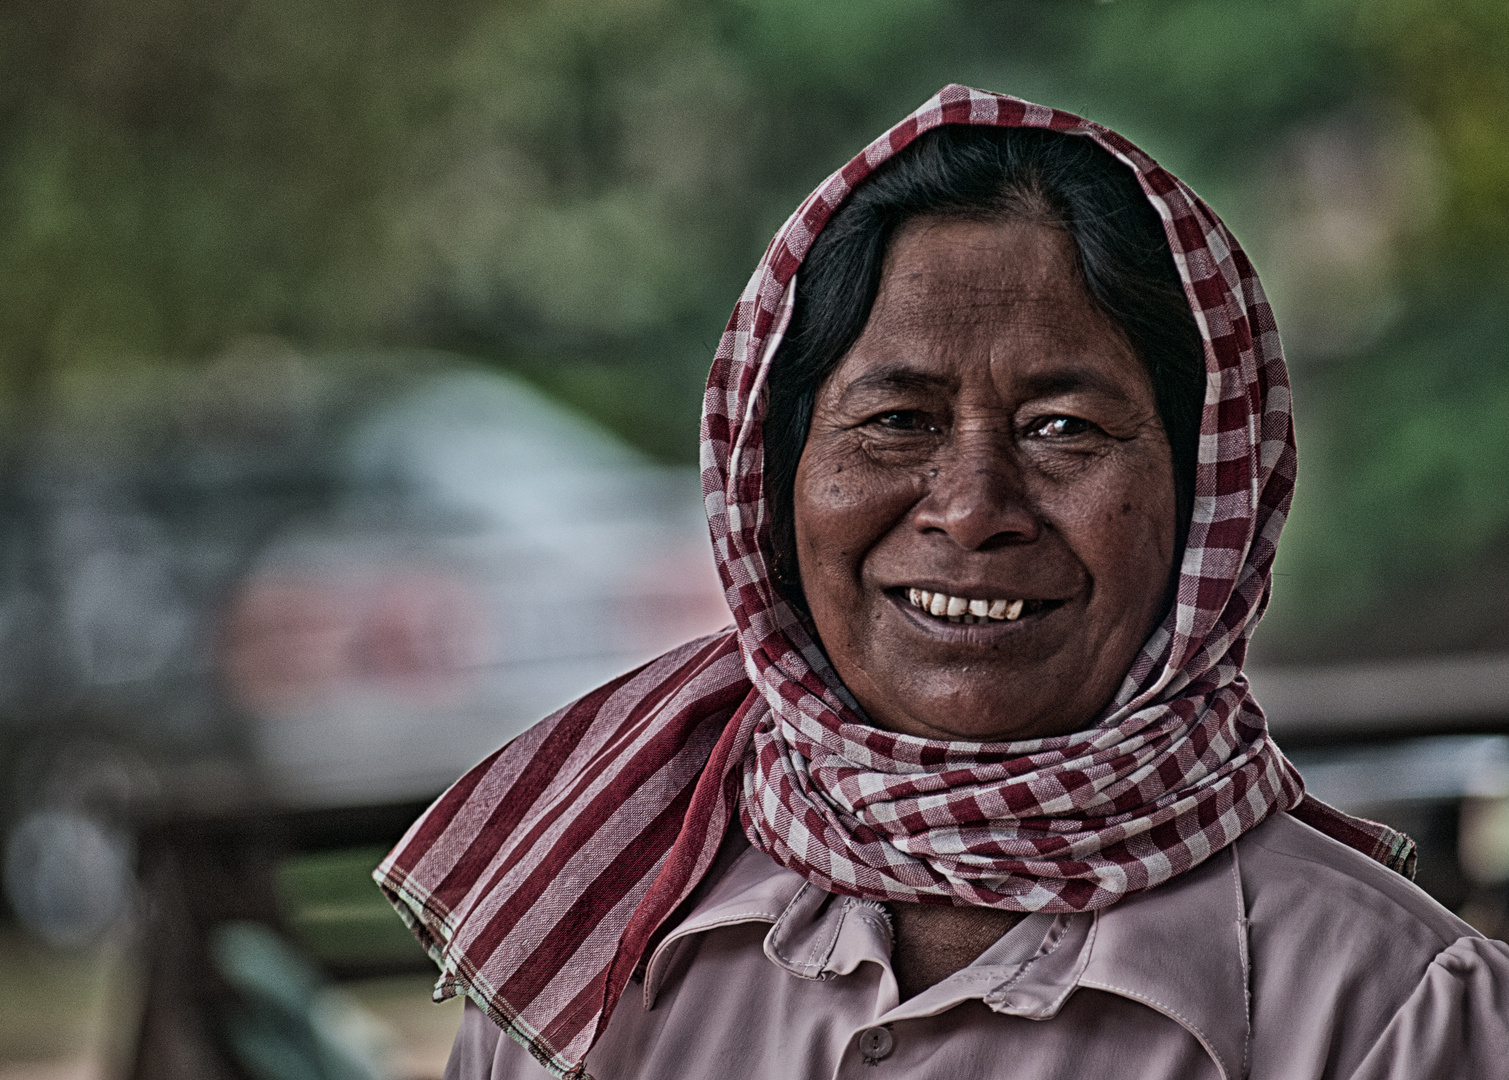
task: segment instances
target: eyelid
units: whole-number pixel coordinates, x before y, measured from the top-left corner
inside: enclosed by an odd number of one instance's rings
[[[1049,412],[1038,414],[1025,425],[1024,430],[1028,435],[1035,435],[1054,421],[1064,420],[1085,425],[1086,432],[1075,432],[1074,435],[1083,434],[1090,430],[1098,430],[1099,426],[1087,418],[1068,412]],[[1073,437],[1067,435],[1063,437]]]
[[[935,419],[927,409],[897,407],[885,409],[872,413],[867,419],[863,421],[861,426],[874,425],[890,427],[882,422],[889,416],[908,416],[914,419],[917,431],[935,431],[942,429]]]

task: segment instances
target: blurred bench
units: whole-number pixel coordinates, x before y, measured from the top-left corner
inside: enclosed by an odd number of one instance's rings
[[[1374,742],[1379,740],[1451,734],[1509,734],[1509,654],[1427,657],[1308,667],[1249,668],[1247,672],[1254,694],[1263,707],[1275,739],[1284,747]]]
[[[392,846],[429,803],[424,802],[314,810],[260,810],[204,816],[169,816],[146,825],[140,836],[140,873],[146,917],[143,947],[147,970],[138,1041],[130,1073],[132,1080],[255,1080],[238,1064],[226,1041],[223,1019],[236,1006],[238,994],[217,969],[211,954],[212,934],[228,924],[253,924],[268,927],[285,939],[298,941],[300,928],[290,925],[289,898],[280,886],[280,870],[292,858],[313,853]],[[375,955],[312,958],[319,969],[333,980],[433,970],[433,964],[415,941],[409,949],[392,948],[392,926],[383,926],[381,936],[389,945]],[[392,924],[403,929],[395,913]]]

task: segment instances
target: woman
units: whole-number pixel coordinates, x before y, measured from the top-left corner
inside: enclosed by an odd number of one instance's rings
[[[444,971],[436,992],[470,999],[447,1076],[831,1077],[877,1067],[902,1077],[1345,1077],[1509,1075],[1509,948],[1483,939],[1400,876],[1414,861],[1406,838],[1317,804],[1271,741],[1240,667],[1263,605],[1295,466],[1286,375],[1271,315],[1247,259],[1208,208],[1134,146],[1095,124],[1013,99],[950,86],[827,181],[779,233],[736,309],[713,364],[703,422],[703,491],[735,630],[686,645],[563,709],[477,767],[433,806],[376,876]]]

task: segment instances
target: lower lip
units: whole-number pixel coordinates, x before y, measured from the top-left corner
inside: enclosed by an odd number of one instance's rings
[[[991,641],[1014,634],[1026,632],[1035,627],[1051,614],[1063,607],[1062,603],[1053,604],[1014,620],[994,620],[972,623],[954,623],[926,613],[912,604],[902,595],[887,592],[886,597],[914,624],[934,636],[957,641]]]

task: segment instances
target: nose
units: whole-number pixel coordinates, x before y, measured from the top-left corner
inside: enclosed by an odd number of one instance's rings
[[[973,551],[1033,542],[1041,535],[1042,523],[1031,502],[1012,433],[993,427],[979,430],[956,430],[926,470],[927,492],[913,510],[913,524],[919,531],[943,533],[965,550]]]

